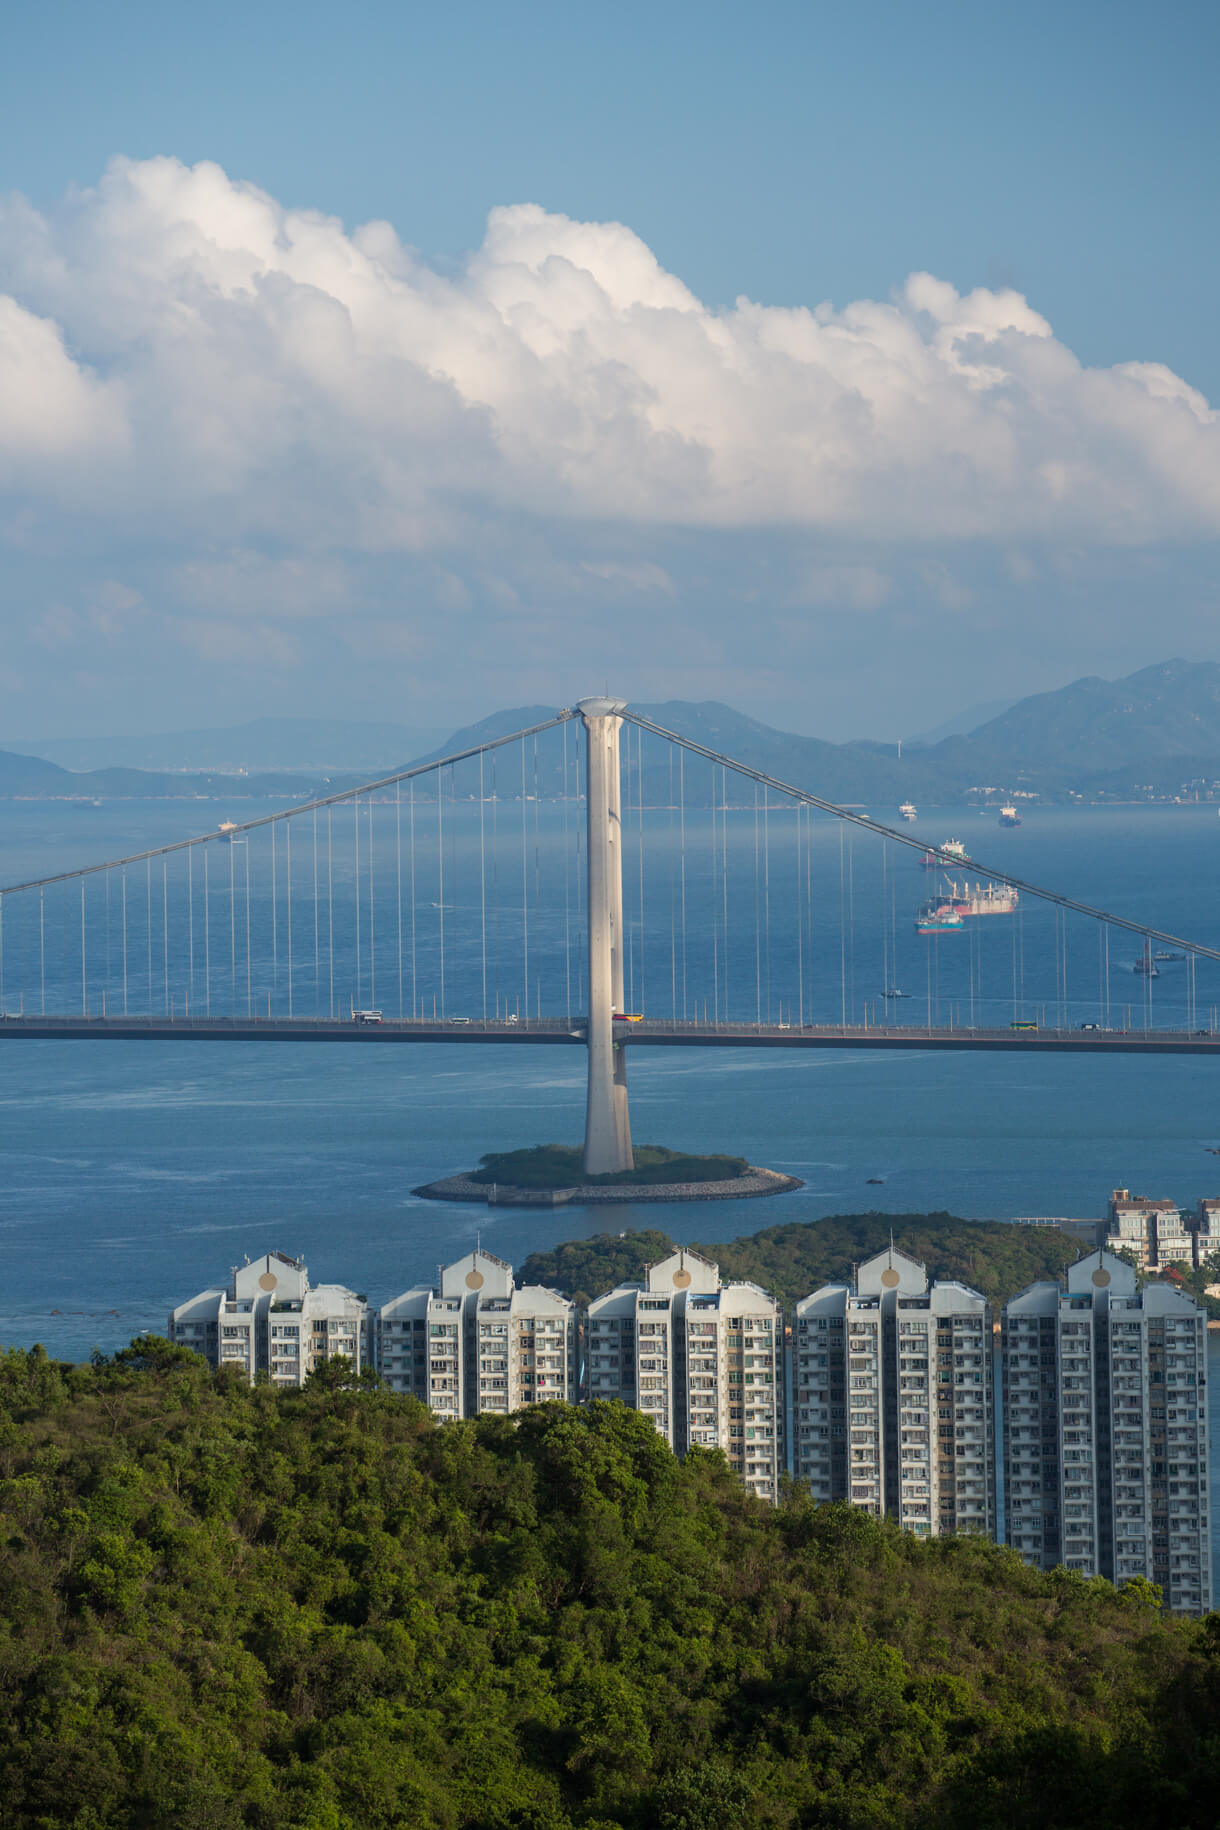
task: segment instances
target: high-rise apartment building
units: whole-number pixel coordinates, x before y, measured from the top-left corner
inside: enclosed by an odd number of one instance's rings
[[[1174,1202],[1131,1196],[1127,1189],[1115,1189],[1108,1206],[1106,1232],[1101,1244],[1112,1253],[1128,1251],[1141,1270],[1161,1268],[1173,1262],[1192,1263],[1194,1247],[1193,1228]]]
[[[1209,1257],[1220,1251],[1220,1198],[1200,1198],[1197,1203],[1194,1219],[1194,1263],[1197,1268]]]
[[[1159,1584],[1169,1608],[1195,1614],[1211,1606],[1205,1318],[1193,1300],[1164,1283],[1146,1284],[1142,1290],[1130,1264],[1101,1249],[1068,1268],[1066,1290],[1051,1282],[1037,1283],[1007,1303],[1003,1321],[1004,1449],[1007,1542],[1044,1570],[1058,1565],[1119,1583],[1139,1575]]]
[[[338,1285],[311,1286],[305,1262],[274,1251],[232,1270],[227,1288],[211,1288],[170,1311],[167,1338],[201,1353],[213,1367],[237,1366],[252,1381],[262,1371],[278,1387],[300,1386],[319,1362],[342,1354],[359,1370],[368,1362],[368,1311],[365,1299]]]
[[[848,1500],[877,1516],[887,1515],[918,1536],[965,1531],[994,1536],[996,1523],[995,1460],[991,1311],[983,1295],[958,1282],[929,1282],[923,1265],[893,1248],[859,1266],[854,1285],[829,1284],[797,1304],[793,1337],[794,1471],[816,1500]]]
[[[750,1490],[774,1501],[784,1465],[784,1332],[781,1305],[759,1287],[749,1283],[722,1284],[717,1265],[690,1251],[681,1251],[647,1269],[644,1285],[623,1285],[589,1305],[587,1348],[589,1399],[620,1399],[643,1412],[680,1456],[694,1445],[720,1448]]]
[[[441,1270],[439,1289],[419,1286],[380,1306],[372,1321],[377,1367],[389,1389],[418,1396],[440,1420],[470,1417],[487,1412],[507,1414],[525,1405],[550,1401],[577,1401],[577,1324],[574,1304],[550,1289],[534,1286],[518,1288],[508,1263],[479,1249]]]

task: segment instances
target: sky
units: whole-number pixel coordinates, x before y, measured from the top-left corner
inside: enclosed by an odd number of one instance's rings
[[[1205,3],[978,6],[680,5],[290,5],[102,8],[49,0],[6,21],[0,107],[0,736],[140,733],[275,714],[462,724],[507,704],[570,701],[605,685],[631,699],[720,699],[783,727],[838,739],[926,730],[963,707],[1170,658],[1220,659],[1220,355],[1216,343],[1219,12]]]

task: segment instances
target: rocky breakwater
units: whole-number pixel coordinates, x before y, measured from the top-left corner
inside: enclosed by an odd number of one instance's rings
[[[616,1205],[658,1202],[693,1202],[768,1196],[792,1191],[802,1186],[801,1179],[749,1164],[744,1173],[722,1180],[589,1184],[547,1188],[515,1186],[505,1182],[475,1181],[471,1171],[414,1188],[413,1194],[429,1199],[517,1206],[552,1207],[571,1204],[594,1205]]]

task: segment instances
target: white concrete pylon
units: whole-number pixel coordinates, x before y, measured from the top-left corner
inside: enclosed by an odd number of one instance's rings
[[[587,1174],[612,1173],[633,1168],[624,1048],[615,1035],[614,1011],[622,1012],[624,997],[619,733],[625,702],[604,696],[578,701],[587,737],[587,829],[588,987],[588,1083],[583,1167]]]

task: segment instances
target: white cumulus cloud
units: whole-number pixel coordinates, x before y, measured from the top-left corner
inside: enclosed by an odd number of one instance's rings
[[[0,203],[0,481],[37,513],[41,501],[125,531],[178,538],[195,579],[261,541],[359,554],[453,549],[486,514],[557,523],[713,530],[794,528],[877,542],[1056,539],[1101,546],[1213,535],[1220,524],[1220,423],[1197,391],[1155,362],[1089,369],[1016,292],[956,289],[919,273],[889,300],[781,310],[742,299],[726,311],[707,308],[623,224],[580,223],[525,203],[492,211],[482,246],[452,275],[432,269],[383,222],[353,230],[320,213],[288,209],[213,164],[114,160],[99,184],[44,215],[14,196]]]

